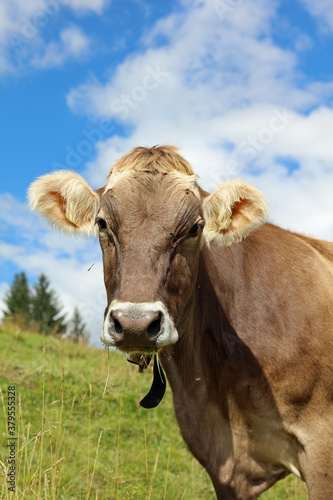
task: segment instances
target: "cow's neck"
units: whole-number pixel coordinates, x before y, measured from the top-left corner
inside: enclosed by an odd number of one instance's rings
[[[237,284],[231,275],[236,275],[230,264],[239,265],[245,254],[241,244],[233,249],[207,249],[202,251],[195,293],[186,313],[188,319],[180,334],[180,338],[174,346],[161,351],[160,358],[172,389],[175,413],[184,439],[193,455],[197,458],[210,474],[215,484],[221,484],[216,489],[222,488],[219,498],[228,498],[223,491],[224,485],[232,484],[239,497],[244,499],[255,498],[287,473],[285,469],[276,465],[286,446],[292,449],[292,445],[279,427],[279,420],[260,368],[246,345],[233,329],[228,319],[229,311],[237,297]],[[253,379],[256,381],[257,396],[264,415],[269,414],[271,418],[265,424],[267,428],[263,428],[263,419],[256,420],[256,413],[244,411]],[[267,452],[266,435],[270,435],[270,448]],[[257,448],[253,451],[253,435],[256,439]]]
[[[223,308],[219,301],[210,276],[214,271],[214,258],[208,249],[201,253],[197,280],[193,294],[184,315],[186,319],[178,327],[180,337],[177,343],[161,353],[161,360],[174,393],[178,390],[179,386],[184,384],[188,389],[198,381],[212,380],[217,374],[211,373],[212,369],[217,371],[220,379],[224,364],[232,347],[234,333],[228,321]],[[216,384],[209,384],[208,390],[214,399],[215,395],[211,392],[215,390]]]
[[[222,336],[225,329],[228,334],[229,325],[215,292],[207,271],[206,254],[201,253],[198,277],[194,294],[188,306],[186,313],[187,320],[179,329],[180,339],[175,345],[161,353],[160,358],[173,392],[174,406],[176,415],[184,438],[192,452],[201,463],[210,470],[207,460],[218,462],[211,451],[215,441],[222,432],[228,433],[228,418],[224,414],[223,405],[216,391],[220,387],[220,383],[216,384],[216,379],[222,380],[224,363],[227,362],[229,345]],[[211,430],[211,439],[205,438],[205,442],[200,443],[195,436],[200,430],[197,426],[204,428],[207,423]],[[223,451],[226,459],[229,452],[226,445]],[[212,423],[217,426],[214,431]]]

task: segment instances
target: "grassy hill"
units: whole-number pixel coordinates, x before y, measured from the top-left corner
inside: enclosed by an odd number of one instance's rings
[[[47,337],[0,327],[0,382],[2,403],[0,423],[0,497],[5,500],[12,499],[74,500],[89,499],[109,500],[118,499],[158,500],[165,499],[215,499],[214,492],[208,476],[187,450],[180,435],[172,409],[171,392],[169,388],[163,402],[154,410],[145,410],[139,406],[139,401],[148,391],[152,381],[152,373],[148,370],[143,376],[120,355]],[[9,470],[5,464],[9,454],[7,435],[7,408],[8,386],[15,386],[16,400],[16,472],[17,488],[15,494],[8,491],[6,477]],[[306,490],[303,484],[295,478],[287,478],[261,497],[266,500],[307,499]]]

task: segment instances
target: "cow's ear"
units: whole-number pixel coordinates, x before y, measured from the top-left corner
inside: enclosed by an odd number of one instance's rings
[[[203,212],[205,224],[203,234],[204,240],[208,245],[213,242],[219,245],[230,245],[235,242],[239,242],[255,229],[264,223],[267,217],[269,208],[267,199],[263,193],[254,187],[240,180],[230,180],[219,185],[215,191],[204,199],[203,204]]]
[[[94,225],[100,202],[99,196],[80,175],[74,172],[63,170],[44,175],[32,183],[28,191],[28,196],[31,209],[35,210],[44,217],[53,225],[65,232],[90,235],[96,231]]]

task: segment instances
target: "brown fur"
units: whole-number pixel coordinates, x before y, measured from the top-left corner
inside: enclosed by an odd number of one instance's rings
[[[333,380],[332,360],[333,356],[333,259],[326,260],[333,250],[333,244],[326,243],[319,259],[315,249],[308,248],[308,240],[314,247],[321,248],[320,243],[266,224],[240,243],[226,248],[204,248],[200,260],[196,297],[187,321],[192,330],[187,332],[187,324],[183,325],[184,333],[169,356],[161,357],[173,390],[176,414],[186,441],[190,449],[211,474],[219,498],[227,498],[223,485],[227,485],[233,494],[230,498],[247,499],[255,498],[282,477],[293,471],[298,471],[307,482],[310,499],[331,499],[333,490],[333,480],[322,483],[322,477],[331,470],[333,460],[331,453],[333,442],[330,430],[333,420],[332,392]],[[207,423],[206,432],[202,435],[204,417],[208,418],[209,410],[213,416]],[[216,444],[220,438],[223,449]]]

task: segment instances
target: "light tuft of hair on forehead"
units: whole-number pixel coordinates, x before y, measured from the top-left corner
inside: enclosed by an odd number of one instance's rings
[[[140,147],[135,147],[128,153],[119,159],[113,166],[110,172],[109,177],[116,173],[120,173],[128,171],[148,171],[152,173],[165,173],[174,171],[191,176],[194,174],[191,166],[178,152],[178,148],[174,146],[154,146],[150,148]]]
[[[182,184],[186,189],[190,189],[199,198],[198,186],[196,184],[197,175],[195,175],[191,166],[178,152],[178,148],[174,146],[154,146],[150,148],[140,147],[133,148],[130,152],[119,159],[113,166],[108,177],[108,181],[104,193],[113,188],[118,181],[127,179],[130,181],[134,176],[138,175],[143,179],[145,175],[158,175],[171,174],[173,180],[177,180],[178,186]]]

